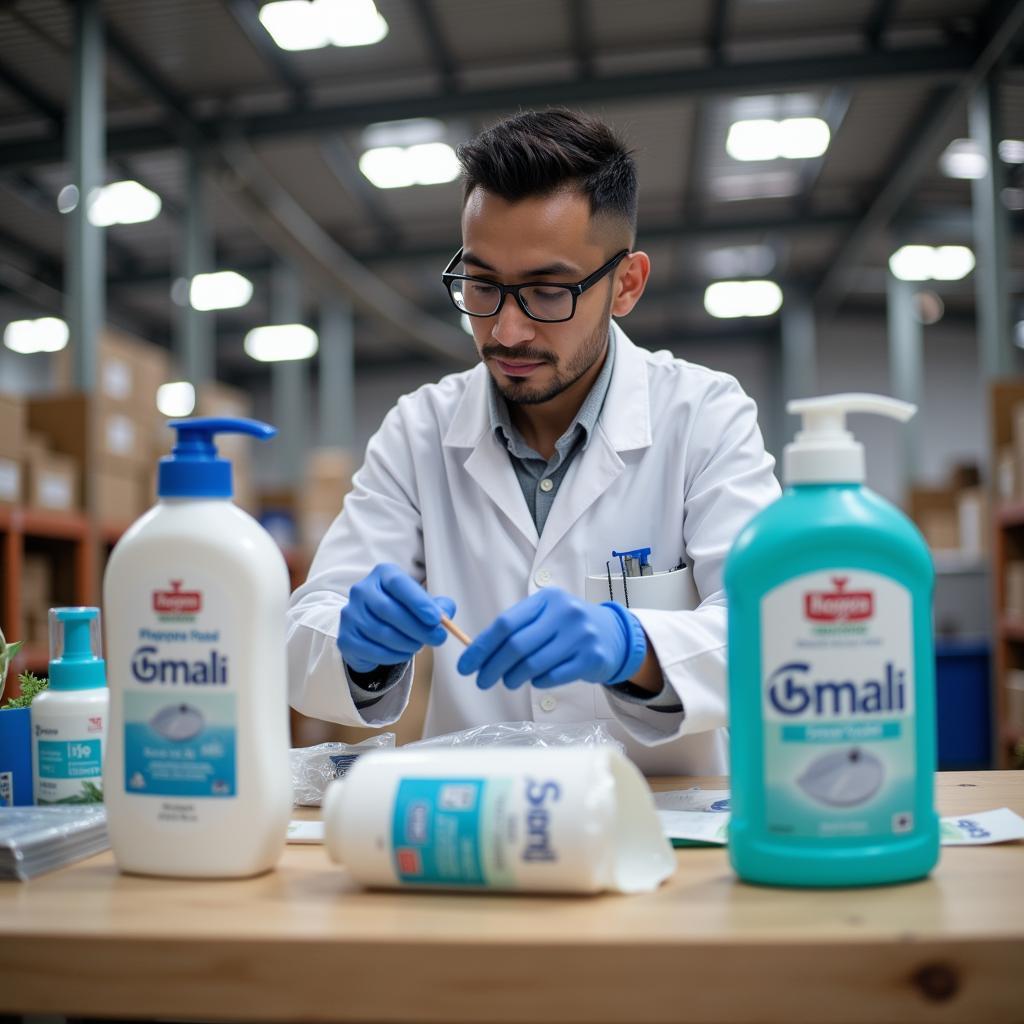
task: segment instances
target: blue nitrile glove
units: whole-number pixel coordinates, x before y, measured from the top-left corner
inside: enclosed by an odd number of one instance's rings
[[[345,663],[357,672],[368,672],[379,666],[401,664],[410,660],[424,645],[440,646],[448,635],[440,623],[441,614],[452,616],[455,611],[455,603],[448,597],[433,598],[415,581],[395,564],[383,563],[378,565],[361,581],[351,588],[348,604],[342,609],[337,644]]]
[[[508,689],[515,689],[529,681],[536,687],[552,687],[579,680],[608,684],[627,680],[639,670],[646,654],[646,637],[638,620],[623,606],[610,601],[600,605],[586,602],[559,588],[545,588],[518,603],[500,615],[463,653],[458,663],[458,671],[465,676],[478,671],[477,686],[487,690],[503,678]]]

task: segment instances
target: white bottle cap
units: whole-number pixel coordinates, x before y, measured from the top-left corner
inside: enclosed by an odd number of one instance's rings
[[[834,395],[788,401],[787,412],[803,416],[802,428],[784,451],[784,479],[787,484],[812,483],[862,483],[865,476],[864,448],[846,428],[846,414],[853,412],[874,413],[902,421],[908,421],[916,412],[916,406],[890,397],[864,393],[845,393]]]

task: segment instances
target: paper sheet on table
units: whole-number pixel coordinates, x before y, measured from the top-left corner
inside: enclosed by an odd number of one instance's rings
[[[727,841],[727,830],[729,818],[729,791],[693,789],[654,793],[654,798],[664,833],[677,846],[724,845]],[[942,845],[987,845],[1024,839],[1024,819],[1006,807],[998,809],[940,819],[940,841]]]

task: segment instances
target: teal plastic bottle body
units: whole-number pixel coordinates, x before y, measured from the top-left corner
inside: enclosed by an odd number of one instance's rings
[[[792,886],[852,886],[892,883],[925,877],[939,859],[939,827],[934,805],[936,745],[932,600],[934,572],[929,551],[917,528],[898,510],[861,484],[799,484],[754,518],[738,537],[724,568],[729,608],[729,670],[731,785],[730,857],[737,874],[748,882]]]

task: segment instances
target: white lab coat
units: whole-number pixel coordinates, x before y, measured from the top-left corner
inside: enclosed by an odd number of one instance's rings
[[[565,474],[541,536],[537,534],[506,449],[491,430],[487,405],[488,369],[482,364],[401,397],[371,441],[343,508],[319,546],[306,583],[293,594],[289,611],[288,652],[291,705],[306,715],[351,725],[380,726],[395,722],[408,702],[412,668],[384,698],[361,714],[354,705],[336,642],[340,611],[352,586],[380,562],[395,562],[435,594],[452,596],[457,605],[455,620],[471,637],[480,633],[498,614],[543,586],[558,586],[583,598],[587,573],[603,572],[611,551],[650,546],[656,570],[673,568],[682,557],[691,566],[701,603],[694,611],[634,610],[685,713],[662,714],[609,696],[601,685],[580,682],[553,689],[495,687],[485,692],[455,670],[462,647],[450,637],[436,652],[425,730],[428,736],[495,722],[531,720],[548,723],[604,720],[647,774],[727,773],[726,605],[722,582],[723,562],[735,537],[752,515],[779,495],[771,457],[765,452],[754,405],[731,376],[636,347],[614,323],[617,334],[613,375],[597,428]]]

